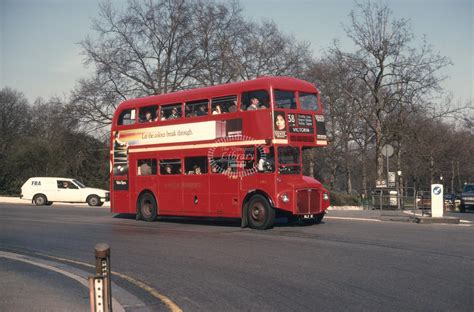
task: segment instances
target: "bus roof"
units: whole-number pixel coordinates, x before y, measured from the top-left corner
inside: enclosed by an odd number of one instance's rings
[[[272,87],[276,89],[295,90],[314,93],[318,91],[314,85],[306,81],[290,77],[283,77],[265,76],[255,79],[246,81],[223,84],[214,86],[204,87],[174,92],[170,93],[139,98],[127,100],[123,102],[117,107],[117,111],[121,109],[142,105],[161,104],[168,104],[177,103],[199,99],[223,96],[236,94],[240,92],[271,88]]]

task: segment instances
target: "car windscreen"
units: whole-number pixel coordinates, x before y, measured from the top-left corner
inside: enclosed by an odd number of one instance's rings
[[[463,192],[466,193],[474,193],[474,184],[468,184],[470,185],[465,185],[464,188]]]
[[[81,188],[86,188],[86,186],[80,182],[76,180],[73,180],[74,184],[75,184]]]

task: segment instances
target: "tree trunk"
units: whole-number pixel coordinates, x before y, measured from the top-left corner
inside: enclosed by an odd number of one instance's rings
[[[378,180],[382,180],[384,176],[384,158],[382,154],[382,126],[381,121],[377,118],[375,130],[376,152],[376,162],[377,178]],[[388,177],[386,177],[387,179],[388,181]]]

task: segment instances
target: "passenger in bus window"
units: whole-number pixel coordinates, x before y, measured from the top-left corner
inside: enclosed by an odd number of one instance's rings
[[[212,113],[212,115],[214,115],[221,114],[222,112],[221,106],[218,104],[217,104],[214,109]]]
[[[186,104],[185,107],[185,116],[188,117],[192,117],[192,111],[191,106]]]
[[[199,105],[199,108],[196,113],[197,116],[203,116],[207,115],[207,110],[205,105],[201,105],[200,107]]]
[[[194,168],[194,174],[199,175],[203,174],[202,173],[201,168],[197,165],[195,165]]]
[[[178,112],[176,107],[173,107],[170,115],[168,118],[169,119],[175,119],[179,118]]]
[[[230,105],[228,109],[229,113],[232,113],[237,111],[237,101],[234,101],[233,104]]]
[[[269,107],[267,105],[262,103],[259,107],[259,109],[266,109]]]
[[[163,173],[168,174],[172,174],[172,169],[170,165],[166,165],[165,168],[165,172]]]
[[[258,98],[254,97],[253,96],[250,100],[251,103],[250,104],[247,108],[246,110],[248,111],[253,110],[257,110],[259,107],[260,103]]]
[[[153,122],[153,117],[151,112],[149,111],[147,111],[145,117],[145,122]]]

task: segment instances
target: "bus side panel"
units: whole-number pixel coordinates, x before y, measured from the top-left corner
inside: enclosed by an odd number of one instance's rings
[[[111,211],[114,213],[128,213],[130,212],[129,207],[129,191],[127,190],[119,190],[115,189],[112,193],[110,205],[111,205]],[[132,212],[135,213],[135,211]]]
[[[246,196],[248,192],[254,190],[258,190],[262,191],[268,195],[275,204],[276,199],[277,201],[276,194],[276,186],[275,181],[276,175],[272,173],[256,173],[251,175],[243,177],[241,187],[242,200]]]
[[[182,214],[183,200],[182,181],[183,177],[179,174],[180,175],[163,175],[159,176],[157,186],[157,193],[154,195],[157,197],[158,205],[158,215],[178,215]]]
[[[183,211],[185,215],[193,215],[197,216],[201,215],[206,216],[210,214],[209,191],[209,174],[202,175],[184,175],[182,184],[183,192]]]
[[[217,216],[240,217],[239,192],[239,184],[240,178],[230,176],[220,173],[212,174],[210,178],[210,200],[211,216]]]

